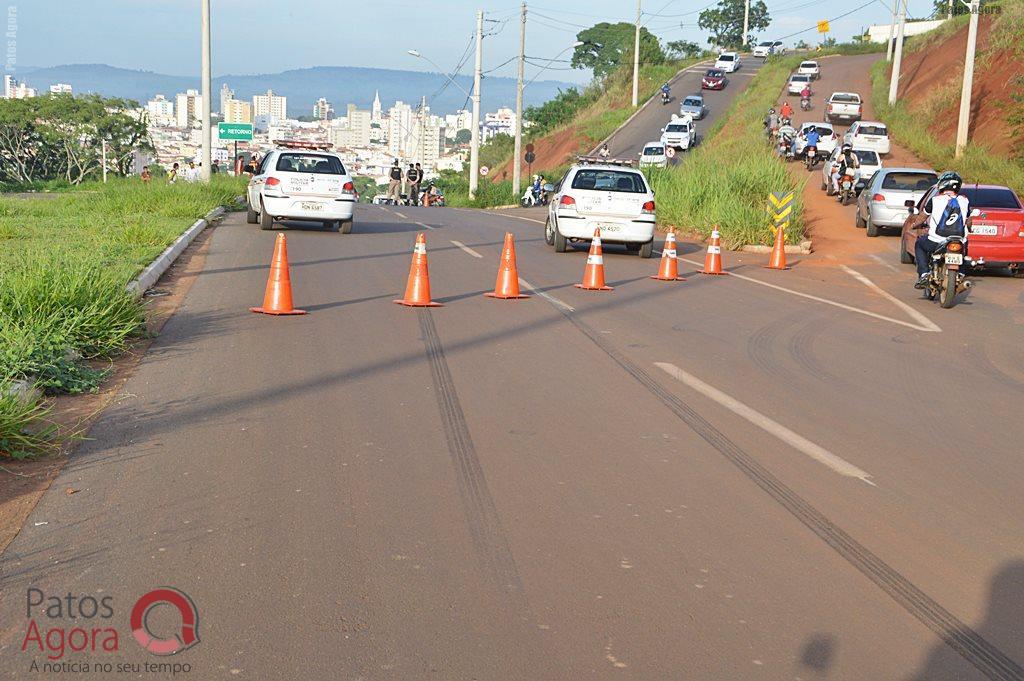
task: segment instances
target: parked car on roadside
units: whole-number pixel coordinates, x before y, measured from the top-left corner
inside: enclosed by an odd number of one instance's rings
[[[789,80],[787,86],[788,95],[799,95],[805,87],[814,90],[811,87],[811,77],[805,74],[801,74],[797,73],[792,75]]]
[[[659,141],[654,141],[646,143],[643,149],[640,153],[639,166],[666,167],[668,159],[666,153],[666,146]]]
[[[1009,187],[994,185],[965,184],[960,191],[968,200],[971,210],[967,248],[967,255],[970,260],[977,261],[981,259],[985,268],[997,268],[1008,267],[1016,273],[1024,269],[1024,208],[1019,197]],[[911,228],[911,215],[903,223],[900,255],[902,263],[908,264],[914,262],[914,244],[921,231]],[[915,205],[920,212],[936,191],[933,185]]]
[[[871,149],[883,155],[890,153],[891,145],[887,127],[884,123],[871,121],[856,121],[844,136],[844,142],[860,149]]]
[[[285,145],[266,154],[255,174],[250,179],[247,189],[247,222],[260,225],[263,230],[273,229],[275,222],[290,220],[321,222],[326,228],[348,234],[352,229],[354,208],[357,196],[353,182],[339,155],[307,143],[297,143],[293,146]]]
[[[859,94],[850,92],[837,92],[832,94],[827,102],[825,116],[827,120],[832,122],[839,121],[854,121],[861,119],[863,112],[863,106],[861,98]]]
[[[720,69],[728,73],[736,72],[741,66],[741,62],[739,54],[736,52],[723,52],[718,57],[714,66],[716,69]]]
[[[877,152],[872,150],[854,149],[853,153],[857,156],[860,166],[855,177],[856,189],[857,193],[864,187],[873,174],[882,167],[882,162]],[[839,157],[842,151],[841,147],[837,145],[823,165],[821,173],[821,188],[826,191],[827,195],[832,196],[833,194],[830,178],[834,170],[839,164]]]
[[[729,82],[727,75],[722,69],[717,68],[713,68],[706,71],[702,79],[702,89],[711,90],[723,90]]]
[[[587,242],[592,239],[595,229],[600,229],[603,243],[622,243],[631,252],[635,252],[644,258],[650,258],[653,252],[656,209],[654,194],[642,172],[629,167],[602,163],[594,164],[579,163],[571,167],[555,187],[545,228],[545,240],[557,252],[566,252],[569,242]]]
[[[690,115],[694,120],[701,120],[706,114],[708,109],[704,102],[703,96],[695,94],[685,97],[680,104],[680,115]]]
[[[937,173],[930,169],[906,167],[883,168],[874,174],[858,198],[856,206],[855,223],[857,227],[866,228],[867,237],[877,237],[884,228],[901,228],[907,216],[906,201],[911,200],[917,202],[937,180]]]
[[[802,123],[799,129],[797,137],[794,141],[793,148],[795,157],[802,157],[806,147],[806,133],[812,128],[816,128],[820,137],[818,147],[818,152],[821,157],[831,153],[836,147],[838,143],[838,137],[831,123],[816,121]]]
[[[797,73],[810,76],[814,80],[820,78],[820,66],[818,62],[813,60],[806,60],[801,63],[797,69]]]

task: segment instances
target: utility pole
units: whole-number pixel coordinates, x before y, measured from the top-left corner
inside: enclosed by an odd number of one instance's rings
[[[474,199],[479,185],[479,159],[480,137],[480,97],[482,68],[483,10],[477,10],[476,51],[474,81],[474,87],[472,96],[471,139],[469,194],[470,199]]]
[[[639,72],[640,50],[641,23],[642,7],[642,0],[637,0],[637,13],[635,29],[634,61],[633,66],[632,101],[632,105],[634,108],[638,106],[638,90]]]
[[[107,182],[108,167],[107,166],[107,142],[104,138],[102,141],[102,182],[105,183]]]
[[[893,58],[893,39],[895,34],[899,0],[893,0],[890,26],[887,44],[887,62],[891,62]]]
[[[744,20],[743,31],[742,44],[746,47],[749,43],[748,39],[749,23],[750,0],[746,0],[745,3]]]
[[[907,0],[901,0],[899,16],[899,20],[896,44],[888,98],[889,105],[892,105],[896,103],[899,82],[903,48],[907,7]]]
[[[956,141],[955,156],[960,158],[967,143],[969,129],[970,109],[977,38],[980,4],[980,0],[972,0],[970,7],[970,16],[963,81]]]
[[[211,105],[212,96],[211,73],[211,19],[210,0],[201,0],[201,50],[202,54],[201,73],[202,103],[202,156],[200,177],[203,182],[209,182],[211,176],[212,154]]]
[[[947,20],[952,18],[953,16],[953,4],[954,0],[948,0]]]
[[[527,5],[525,1],[521,6],[520,46],[518,68],[516,98],[516,122],[514,142],[513,179],[513,195],[516,200],[520,196],[521,182],[523,114],[523,98],[525,67],[525,48],[527,13]]]

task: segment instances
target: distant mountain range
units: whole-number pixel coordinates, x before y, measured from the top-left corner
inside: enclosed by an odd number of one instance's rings
[[[316,100],[324,96],[341,115],[350,102],[364,109],[370,106],[377,90],[385,110],[398,100],[416,105],[424,95],[434,113],[449,113],[468,105],[466,94],[450,83],[445,88],[446,76],[427,72],[355,67],[325,67],[321,66],[272,74],[218,76],[213,79],[213,111],[219,110],[219,92],[222,84],[227,83],[238,99],[247,100],[272,88],[275,94],[287,96],[289,116],[309,115]],[[102,64],[76,64],[50,67],[18,67],[17,79],[43,92],[53,83],[71,83],[75,93],[98,93],[106,96],[132,99],[142,103],[160,93],[171,99],[178,92],[201,87],[199,78],[161,74],[148,71],[124,69]],[[501,106],[515,106],[515,79],[485,76],[482,86],[482,109],[490,112]],[[555,81],[535,81],[523,92],[527,106],[541,104],[574,84]],[[454,80],[467,91],[472,90],[472,77],[458,75]]]

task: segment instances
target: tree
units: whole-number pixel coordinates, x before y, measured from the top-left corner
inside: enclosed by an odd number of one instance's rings
[[[633,63],[635,36],[635,25],[624,22],[614,24],[603,22],[577,33],[577,40],[584,43],[575,48],[570,65],[575,68],[592,68],[595,78],[602,79],[622,66]],[[641,28],[640,47],[640,61],[644,64],[659,64],[665,62],[665,55],[658,39],[645,28]]]
[[[703,10],[699,15],[698,24],[700,28],[707,30],[710,34],[708,43],[722,48],[737,49],[752,40],[752,35],[743,36],[745,0],[721,0],[716,8]],[[771,21],[766,4],[763,0],[750,1],[749,16],[749,30],[754,33],[767,28]]]
[[[455,143],[461,145],[467,144],[471,142],[472,136],[471,130],[466,129],[462,129],[457,131],[455,135]]]
[[[666,43],[668,55],[672,58],[676,59],[697,58],[702,52],[702,48],[695,42],[684,40],[677,40]]]
[[[571,120],[579,109],[593,100],[586,97],[575,88],[568,88],[538,107],[528,107],[524,112],[524,118],[531,123],[530,136],[535,137]]]
[[[799,50],[804,50],[809,49],[810,45],[806,41],[801,39],[794,45],[794,49]]]

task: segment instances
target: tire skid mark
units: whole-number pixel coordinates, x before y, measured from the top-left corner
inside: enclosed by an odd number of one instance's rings
[[[649,391],[696,434],[720,453],[745,476],[911,615],[988,678],[994,681],[1024,681],[1024,668],[973,629],[926,594],[900,573],[839,527],[688,405],[656,381],[642,368],[624,355],[591,327],[571,313],[560,311],[565,318],[619,366]]]
[[[843,381],[827,371],[818,360],[813,348],[815,342],[825,329],[832,325],[833,318],[808,320],[791,338],[788,345],[789,353],[798,364],[810,375],[817,380],[825,381],[835,384]]]
[[[427,310],[418,310],[420,327],[423,337],[445,436],[456,474],[459,497],[478,559],[486,572],[495,579],[503,591],[522,593],[523,587],[492,496],[488,488],[483,470],[478,457],[433,318]]]
[[[747,355],[756,366],[768,375],[777,378],[786,378],[786,374],[775,360],[775,354],[773,350],[776,338],[792,322],[785,318],[780,318],[760,328],[748,339],[747,348]]]

